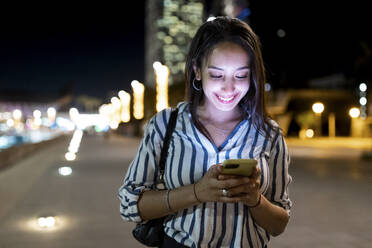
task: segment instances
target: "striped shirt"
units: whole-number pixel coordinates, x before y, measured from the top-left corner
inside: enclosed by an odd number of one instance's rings
[[[291,181],[291,176],[287,173],[290,159],[286,144],[281,133],[272,131],[272,137],[266,137],[254,127],[249,118],[242,121],[232,132],[227,139],[221,146],[217,147],[195,127],[192,121],[187,102],[178,103],[179,109],[176,126],[171,138],[165,168],[164,180],[167,188],[171,189],[198,182],[213,164],[222,163],[225,159],[252,158],[258,160],[261,171],[261,179],[260,192],[273,203],[283,208],[289,213],[292,204],[288,194],[288,187]],[[194,247],[265,247],[270,239],[270,235],[254,221],[248,207],[242,203],[207,202],[180,211],[173,216],[169,216],[165,224],[165,230],[166,234],[185,246]],[[127,221],[142,222],[137,205],[139,197],[143,191],[151,189],[158,174],[158,166],[162,144],[171,110],[165,109],[154,116],[147,125],[142,142],[136,155],[127,171],[123,185],[119,188],[120,210],[122,218]]]

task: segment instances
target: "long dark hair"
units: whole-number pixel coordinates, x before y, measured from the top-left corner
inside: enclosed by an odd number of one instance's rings
[[[193,87],[193,82],[196,76],[193,67],[194,65],[201,70],[203,63],[206,62],[216,45],[223,42],[232,42],[242,47],[247,52],[251,59],[250,87],[247,93],[240,102],[239,105],[246,118],[251,118],[254,125],[260,132],[270,136],[270,129],[278,130],[270,123],[265,107],[264,92],[265,74],[265,70],[262,57],[261,49],[261,45],[258,37],[247,23],[235,18],[225,17],[218,17],[212,21],[208,21],[200,26],[191,43],[185,66],[186,86],[186,96],[189,104],[193,122],[207,137],[210,137],[209,133],[197,118],[197,107],[204,102],[204,93],[202,89],[199,91]]]

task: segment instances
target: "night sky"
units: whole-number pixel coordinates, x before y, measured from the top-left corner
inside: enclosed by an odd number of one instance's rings
[[[311,1],[252,1],[250,6],[252,10],[251,21],[252,27],[260,37],[263,45],[263,53],[270,78],[275,81],[282,79],[281,87],[305,88],[309,79],[318,78],[341,73],[347,78],[355,78],[366,77],[367,70],[371,71],[372,34],[371,29],[370,8],[367,1],[322,1],[315,0]],[[276,33],[278,29],[283,29],[286,33],[285,37],[279,38]],[[369,58],[367,51],[362,48],[364,44],[369,50]]]
[[[103,98],[107,98],[111,90],[129,89],[128,86],[132,80],[136,79],[140,81],[144,81],[144,6],[142,1],[133,1],[129,7],[109,5],[85,6],[54,6],[49,8],[44,6],[25,8],[21,11],[15,7],[8,9],[10,13],[3,10],[6,16],[1,16],[0,65],[0,88],[41,90],[46,92],[50,91],[55,92],[66,86],[72,86],[75,95],[83,94]]]
[[[130,6],[99,5],[93,6],[29,6],[2,8],[0,50],[0,89],[28,89],[55,92],[70,84],[76,95],[84,94],[103,98],[107,98],[111,90],[129,89],[130,82],[135,79],[144,82],[144,5],[142,0],[131,1]],[[276,81],[279,87],[306,87],[306,81],[311,78],[321,77],[340,72],[348,76],[355,75],[355,60],[365,55],[360,43],[364,41],[372,50],[369,14],[366,0],[363,5],[351,2],[325,6],[321,1],[297,1],[290,4],[285,1],[250,1],[252,13],[250,20],[253,28],[261,38],[266,66],[269,72],[269,79]],[[281,27],[286,33],[285,38],[279,38],[276,33]]]

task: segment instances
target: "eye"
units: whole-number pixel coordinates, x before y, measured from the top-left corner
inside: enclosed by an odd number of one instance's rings
[[[217,78],[215,79],[222,78],[222,75],[212,74],[210,74],[211,79],[212,78]]]
[[[243,74],[245,75],[237,75],[236,77],[239,79],[244,79],[248,77],[248,74]]]

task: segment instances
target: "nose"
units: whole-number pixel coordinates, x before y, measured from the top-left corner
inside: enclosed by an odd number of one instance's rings
[[[224,82],[223,89],[224,91],[228,93],[233,92],[234,92],[235,88],[235,86],[234,82],[230,81],[231,80],[227,80]]]

